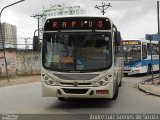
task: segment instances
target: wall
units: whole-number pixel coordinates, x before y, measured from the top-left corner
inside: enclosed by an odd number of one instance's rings
[[[27,50],[21,50],[17,51],[17,74],[21,75],[24,74],[40,74],[41,70],[41,57],[40,52],[29,50],[25,51]]]
[[[41,70],[41,55],[39,51],[37,52],[38,51],[26,50],[18,50],[11,48],[13,49],[6,49],[6,57],[8,70],[8,74],[11,76],[21,75],[32,74],[40,74]],[[6,76],[6,71],[4,59],[1,58],[0,61],[0,76]],[[4,51],[0,50],[0,57],[3,57],[3,52]]]
[[[16,53],[16,49],[10,48],[8,50],[7,48],[5,53],[7,64],[8,73],[11,75],[15,75],[16,74],[17,64]],[[6,73],[5,60],[6,59],[2,58],[0,60],[0,76],[2,76],[6,75]],[[0,51],[0,57],[3,57],[4,55],[3,51],[1,49]]]

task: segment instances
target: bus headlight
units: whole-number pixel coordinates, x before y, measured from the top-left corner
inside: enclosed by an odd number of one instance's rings
[[[48,81],[43,81],[48,85],[52,85],[52,86],[56,85],[54,81],[52,80],[46,80]]]
[[[141,63],[140,63],[136,65],[135,68],[139,68],[141,65]]]
[[[46,76],[43,78],[47,81],[49,78],[50,77]]]
[[[98,82],[100,86],[103,86],[107,84],[108,82],[107,80],[107,82],[102,79],[103,80],[101,80]]]
[[[44,82],[48,85],[54,86],[58,85],[56,83],[52,78],[45,74],[42,74],[43,79],[43,83]]]
[[[105,76],[105,77],[101,79],[93,85],[97,87],[100,86],[104,86],[108,84],[110,79],[108,76]]]

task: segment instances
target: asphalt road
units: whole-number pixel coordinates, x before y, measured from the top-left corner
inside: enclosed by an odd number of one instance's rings
[[[134,76],[124,77],[122,86],[120,89],[118,99],[114,101],[108,100],[80,100],[61,102],[56,99],[58,98],[49,97],[51,98],[45,98],[41,97],[41,89],[40,82],[33,83],[20,85],[6,87],[0,88],[0,113],[5,113],[24,114],[22,113],[29,114],[89,114],[108,113],[106,114],[113,113],[146,113],[160,113],[160,98],[155,96],[149,95],[146,94],[140,91],[136,88],[136,84],[141,81],[150,77],[152,76],[146,76],[140,75],[142,76]]]

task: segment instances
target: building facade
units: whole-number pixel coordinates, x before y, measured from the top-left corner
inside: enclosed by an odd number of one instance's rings
[[[52,6],[48,9],[43,11],[43,12],[46,17],[55,16],[70,15],[74,15],[85,14],[86,13],[85,9],[80,7],[81,6],[71,6],[63,4],[64,5],[57,5],[57,4]]]
[[[4,22],[3,24],[2,22],[2,32],[3,38],[5,42],[5,48],[17,48],[17,27],[14,25],[9,24]],[[0,34],[0,48],[2,48],[2,39]]]
[[[80,7],[81,6],[73,6],[62,4],[63,5],[58,4],[58,5],[56,4],[51,6],[47,9],[44,9],[43,12],[43,17],[41,19],[40,28],[42,28],[45,20],[47,17],[57,16],[70,15],[75,15],[86,14],[86,10],[85,9]]]

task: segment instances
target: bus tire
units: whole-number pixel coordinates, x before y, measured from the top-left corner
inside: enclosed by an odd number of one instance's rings
[[[118,96],[119,91],[118,82],[116,82],[115,90],[112,100],[116,100]]]
[[[63,97],[58,97],[58,100],[61,101],[65,101],[67,100]]]
[[[122,84],[123,72],[120,77],[120,80],[119,87],[123,86],[122,85]]]
[[[123,86],[122,85],[122,78],[119,84],[119,87]]]
[[[150,75],[151,73],[151,65],[149,63],[147,71],[147,73],[145,74]]]
[[[128,76],[128,73],[124,73],[123,72],[124,76]]]

